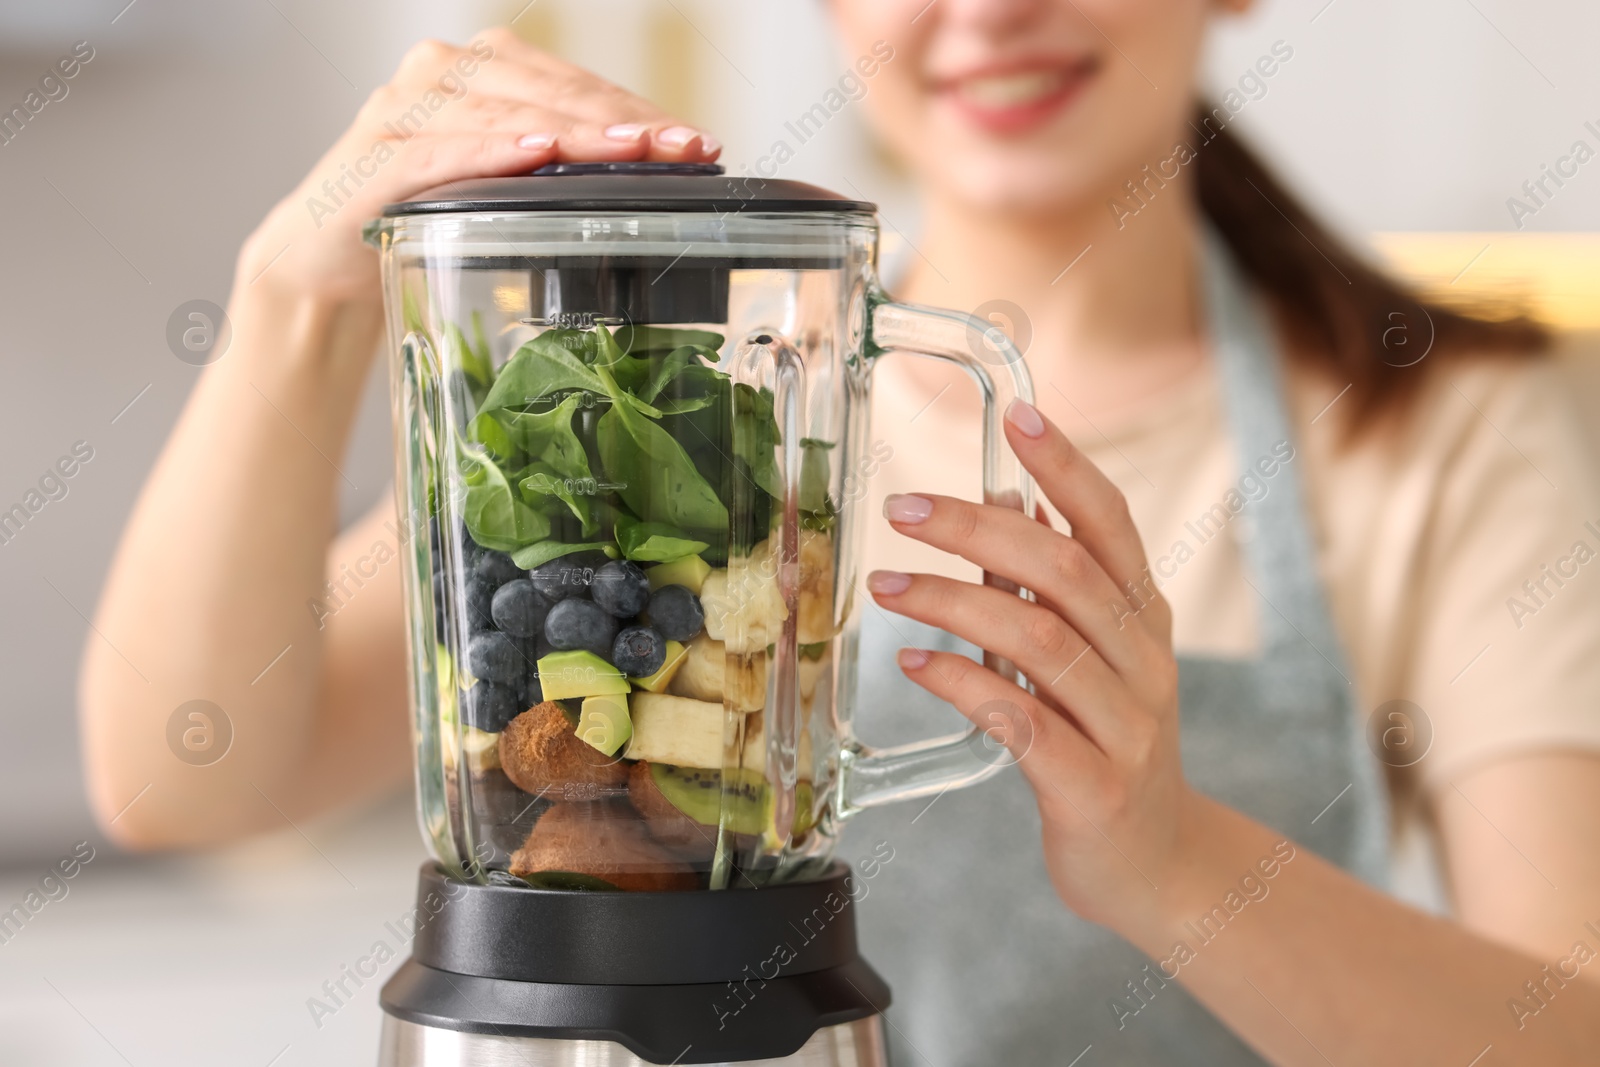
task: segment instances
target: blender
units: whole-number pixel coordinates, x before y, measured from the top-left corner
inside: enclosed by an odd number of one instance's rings
[[[420,824],[434,859],[421,870],[414,952],[382,991],[381,1064],[884,1063],[881,1017],[890,990],[856,950],[855,907],[874,873],[832,859],[842,821],[856,810],[979,782],[998,769],[969,732],[881,750],[860,743],[852,730],[862,482],[872,469],[867,414],[873,367],[889,353],[908,352],[962,364],[983,394],[984,499],[1027,509],[1030,487],[999,431],[1005,405],[1032,392],[1020,355],[985,322],[956,312],[894,304],[876,283],[876,208],[799,182],[727,176],[716,164],[553,164],[527,176],[457,182],[388,208],[366,233],[381,255],[391,355],[400,508],[431,535],[412,537],[403,563]]]

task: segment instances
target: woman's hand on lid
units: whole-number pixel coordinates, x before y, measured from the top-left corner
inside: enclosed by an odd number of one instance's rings
[[[1151,575],[1140,539],[1120,490],[1032,406],[1016,401],[1006,414],[1008,441],[1041,490],[1071,526],[1070,536],[1010,508],[931,494],[889,497],[885,513],[896,531],[969,560],[997,578],[1034,591],[1038,602],[1024,600],[1005,589],[937,576],[874,571],[867,582],[879,606],[948,631],[1013,662],[1031,684],[1032,692],[961,655],[907,648],[899,665],[912,680],[959,709],[1007,749],[1032,787],[1041,812],[1046,863],[1058,893],[1079,915],[1114,926],[1133,909],[1157,906],[1184,869],[1197,810],[1181,770],[1178,739],[1178,670],[1171,643],[1171,612]]]
[[[279,203],[246,243],[237,270],[238,282],[335,300],[380,301],[376,255],[361,242],[361,229],[390,203],[404,201],[429,188],[466,179],[524,174],[552,162],[653,160],[709,163],[721,151],[718,141],[604,79],[528,45],[507,28],[484,31],[463,47],[427,40],[409,49],[392,80],[372,92],[347,130],[292,193]]]

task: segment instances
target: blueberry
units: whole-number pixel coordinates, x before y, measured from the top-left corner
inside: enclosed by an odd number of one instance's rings
[[[491,733],[499,733],[519,712],[518,694],[511,686],[480,680],[466,694],[464,704],[466,725]]]
[[[611,662],[625,675],[632,677],[645,677],[654,673],[664,665],[666,653],[665,639],[659,631],[652,626],[636,626],[625,627],[617,635],[612,648]]]
[[[473,569],[474,576],[479,576],[496,588],[508,582],[526,577],[526,573],[514,563],[509,555],[495,551],[485,551],[479,559]]]
[[[551,603],[571,598],[587,596],[594,569],[573,555],[551,560],[534,569],[529,575],[541,596]]]
[[[513,685],[519,681],[524,671],[525,658],[510,637],[500,633],[492,631],[478,634],[470,639],[467,651],[468,672],[478,679],[509,685]]]
[[[472,538],[469,531],[464,522],[458,522],[456,535],[458,563],[463,571],[470,572],[476,564],[481,556],[488,551],[477,544]]]
[[[465,603],[470,632],[475,633],[491,629],[493,625],[492,604],[497,585],[475,572],[465,578]]]
[[[544,698],[536,669],[531,664],[517,688],[520,709],[525,710],[543,702]]]
[[[631,561],[620,560],[608,562],[595,572],[591,593],[594,602],[611,614],[619,618],[631,618],[644,609],[650,598],[649,582],[641,568]]]
[[[494,623],[501,631],[519,638],[533,637],[542,632],[545,620],[550,608],[549,602],[539,595],[533,582],[528,579],[516,579],[502,585],[494,593],[491,604],[491,615]]]
[[[617,619],[590,601],[570,598],[561,601],[551,609],[545,624],[545,633],[552,646],[559,650],[585,649],[604,659],[609,658],[618,627]]]
[[[687,587],[677,584],[660,587],[650,598],[647,611],[651,622],[665,638],[681,641],[688,641],[701,631],[704,623],[704,612],[698,597]]]

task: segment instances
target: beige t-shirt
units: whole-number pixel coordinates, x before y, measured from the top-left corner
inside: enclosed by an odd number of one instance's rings
[[[1504,754],[1554,747],[1600,748],[1600,485],[1560,368],[1550,362],[1471,361],[1437,368],[1404,426],[1392,437],[1370,436],[1343,450],[1337,447],[1337,407],[1318,417],[1344,386],[1297,369],[1288,374],[1295,456],[1287,465],[1304,484],[1323,583],[1349,665],[1363,721],[1388,700],[1406,699],[1420,707],[1433,727],[1432,748],[1399,781],[1432,791],[1474,767]],[[1239,491],[1243,469],[1235,454],[1214,369],[1208,361],[1133,409],[1084,415],[1041,382],[1038,403],[1124,492],[1174,616],[1177,651],[1248,657],[1257,649],[1259,600],[1244,576],[1241,542],[1251,536],[1247,513],[1223,523],[1229,491]],[[939,391],[892,359],[875,371],[871,440],[890,455],[869,483],[865,567],[974,576],[973,567],[896,533],[879,517],[886,494],[923,490],[977,499],[981,475],[976,392],[966,387]],[[1058,530],[1066,526],[1039,493]]]

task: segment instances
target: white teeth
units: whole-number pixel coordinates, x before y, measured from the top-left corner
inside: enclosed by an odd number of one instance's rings
[[[1059,71],[1032,71],[1010,75],[969,78],[959,83],[957,90],[968,101],[982,107],[996,108],[1013,107],[1034,102],[1059,90],[1065,78]]]

